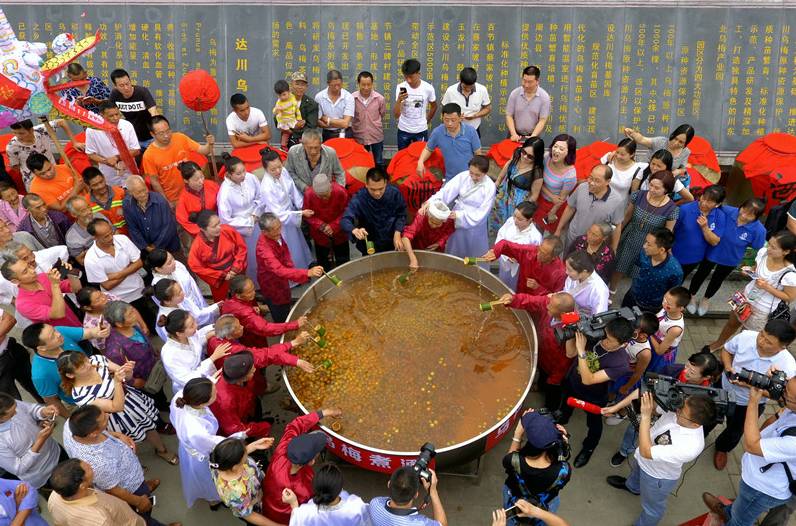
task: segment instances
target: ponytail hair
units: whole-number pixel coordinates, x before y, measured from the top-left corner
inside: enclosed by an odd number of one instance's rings
[[[217,444],[209,456],[209,464],[211,468],[223,471],[227,471],[240,463],[246,453],[246,446],[243,440],[236,438],[227,438]]]
[[[281,158],[277,152],[270,147],[266,146],[266,147],[260,150],[261,160],[263,167],[266,168],[267,164],[275,160],[281,160]]]
[[[186,310],[176,309],[168,314],[167,316],[161,316],[158,320],[157,324],[161,327],[164,327],[166,331],[170,336],[175,337],[179,332],[183,332],[187,321],[190,315]]]
[[[168,252],[165,250],[160,248],[156,248],[148,252],[144,251],[143,263],[146,270],[152,272],[156,268],[163,266],[166,262],[168,258]]]
[[[222,158],[224,162],[226,170],[227,175],[230,175],[235,167],[240,164],[244,164],[240,158],[233,156],[226,152],[222,153]]]
[[[181,408],[188,406],[199,406],[208,403],[212,397],[213,383],[210,379],[203,377],[190,379],[184,386],[182,396],[176,398],[175,403],[176,407]]]
[[[165,278],[160,280],[155,284],[154,289],[154,297],[161,303],[169,301],[174,297],[173,287],[177,282],[171,279]]]
[[[196,162],[192,161],[182,161],[178,166],[180,173],[184,181],[189,180],[197,171],[201,172],[202,170]]]
[[[203,230],[207,228],[212,217],[217,216],[217,213],[211,210],[203,210],[197,213],[193,213],[189,216],[189,220],[197,225],[201,229]]]
[[[343,488],[343,476],[340,468],[330,463],[326,463],[316,469],[313,481],[313,502],[319,506],[328,506],[339,496]]]
[[[709,378],[713,381],[717,380],[724,370],[724,364],[707,348],[691,355],[688,359],[689,363],[699,368],[703,377]]]

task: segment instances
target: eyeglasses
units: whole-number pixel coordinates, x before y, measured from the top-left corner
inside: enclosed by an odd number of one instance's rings
[[[521,150],[520,155],[526,159],[531,160],[535,159],[533,154],[530,154],[523,150]]]

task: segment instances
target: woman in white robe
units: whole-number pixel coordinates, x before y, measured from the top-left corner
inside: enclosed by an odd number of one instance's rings
[[[197,325],[201,328],[213,324],[219,316],[220,302],[214,304],[203,308],[194,310],[194,303],[188,300],[180,284],[174,280],[169,278],[165,278],[158,281],[154,288],[154,297],[159,306],[158,314],[156,320],[165,319],[173,311],[179,309],[189,312],[196,320]],[[163,341],[165,343],[169,337],[164,326],[157,324],[156,331]]]
[[[211,325],[198,330],[195,318],[187,312],[180,309],[175,309],[166,317],[165,326],[168,338],[161,350],[161,359],[167,374],[172,381],[173,393],[181,390],[190,379],[201,377],[210,377],[217,372],[215,361],[229,354],[230,344],[224,343],[218,346],[211,355],[206,356],[207,342],[212,335],[214,327]]]
[[[175,395],[171,403],[170,419],[179,441],[178,453],[183,493],[187,506],[191,508],[197,499],[203,499],[209,502],[212,507],[221,501],[212,478],[209,465],[209,455],[216,445],[227,437],[218,435],[219,424],[209,407],[216,399],[216,389],[214,379],[196,378],[189,381],[184,388]],[[234,437],[244,438],[235,433]]]
[[[453,210],[456,229],[447,242],[445,252],[460,257],[479,257],[488,251],[489,243],[487,226],[489,214],[493,206],[497,187],[488,175],[489,161],[485,156],[475,155],[470,161],[467,171],[459,173],[446,183],[428,201],[441,200]]]
[[[265,171],[261,184],[261,193],[264,211],[272,212],[282,221],[282,236],[288,246],[295,268],[309,268],[312,258],[309,247],[301,230],[301,223],[304,216],[313,214],[312,210],[303,210],[303,196],[297,188],[292,178],[284,167],[282,161],[277,152],[268,148],[262,154],[262,163]]]
[[[179,283],[185,296],[183,303],[191,307],[180,307],[192,313],[200,311],[208,307],[207,302],[199,286],[184,264],[178,261],[168,252],[162,249],[155,249],[147,255],[147,264],[153,275],[152,286],[156,285],[158,281],[168,278],[173,280]]]
[[[537,208],[536,202],[522,201],[516,206],[512,217],[508,218],[498,231],[496,239],[496,243],[502,240],[510,241],[519,244],[539,246],[544,238],[532,221],[533,216]],[[499,261],[499,277],[511,290],[516,290],[519,266],[517,261],[507,256],[500,256]]]
[[[221,223],[229,225],[236,229],[246,241],[247,249],[247,267],[246,274],[257,283],[257,270],[256,247],[260,234],[258,218],[264,212],[260,182],[254,174],[247,172],[244,163],[238,158],[224,154],[226,172],[224,180],[220,186],[217,198],[218,214]]]

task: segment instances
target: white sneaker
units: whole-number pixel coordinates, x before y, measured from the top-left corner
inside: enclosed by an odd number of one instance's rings
[[[709,300],[703,298],[699,303],[697,311],[698,316],[703,316],[709,311],[709,307],[710,303]]]
[[[625,417],[617,415],[611,415],[605,418],[605,424],[611,426],[615,426],[620,424],[625,421]]]
[[[686,308],[686,309],[689,314],[694,315],[697,313],[697,302],[695,298],[692,298]]]

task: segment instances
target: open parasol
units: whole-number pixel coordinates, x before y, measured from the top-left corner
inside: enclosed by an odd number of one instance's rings
[[[220,97],[220,89],[215,79],[206,71],[198,68],[187,73],[180,80],[178,89],[184,105],[188,108],[199,113],[206,135],[210,135],[204,114],[204,112],[209,111],[214,108]],[[209,155],[214,178],[218,180],[218,173],[213,150]]]

